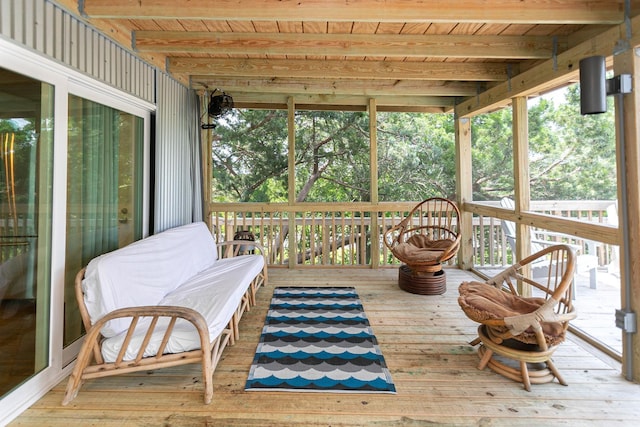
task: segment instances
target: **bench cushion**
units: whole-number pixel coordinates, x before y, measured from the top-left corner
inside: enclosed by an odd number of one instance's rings
[[[210,342],[217,338],[227,325],[254,277],[259,275],[264,265],[264,258],[260,255],[246,255],[238,257],[221,259],[208,269],[198,274],[162,299],[158,305],[180,306],[194,309],[203,315],[209,328]],[[195,328],[187,321],[179,319],[176,323],[173,333],[165,349],[165,353],[177,353],[200,348],[199,336]],[[121,348],[127,332],[123,332],[118,335],[105,340],[102,345],[102,353],[106,362],[114,362]],[[149,321],[141,320],[138,326],[125,355],[124,360],[134,359],[143,340]],[[159,322],[144,355],[146,357],[156,355],[168,322],[163,324]]]
[[[158,305],[166,295],[197,274],[214,264],[217,258],[216,245],[212,235],[205,223],[199,222],[174,228],[135,242],[129,245],[93,259],[88,265],[83,282],[84,299],[92,324],[108,313],[119,308],[152,305]],[[129,326],[129,319],[116,319],[107,323],[101,333],[106,337],[112,337],[124,331]]]

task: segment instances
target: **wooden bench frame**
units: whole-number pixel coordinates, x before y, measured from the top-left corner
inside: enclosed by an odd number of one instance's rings
[[[204,404],[211,403],[213,396],[212,376],[226,346],[234,344],[239,337],[239,321],[245,311],[249,311],[251,306],[256,305],[256,293],[260,286],[266,285],[267,279],[266,255],[263,247],[258,243],[251,243],[266,259],[262,271],[253,279],[228,324],[213,341],[209,342],[209,329],[203,316],[193,309],[176,306],[150,306],[128,307],[112,311],[92,325],[84,300],[84,294],[82,287],[86,267],[78,272],[75,279],[75,293],[83,323],[87,333],[68,381],[62,405],[68,405],[77,395],[84,381],[88,379],[99,378],[139,371],[164,368],[193,363],[201,363],[204,383]],[[114,362],[105,362],[101,352],[101,343],[105,338],[100,332],[107,322],[117,318],[131,318],[131,322],[126,334],[122,347]],[[196,327],[200,340],[200,349],[177,353],[163,353],[178,319],[185,319]],[[143,317],[152,319],[135,359],[131,360],[123,360],[139,319]],[[169,318],[169,323],[156,355],[143,357],[156,325],[163,318]],[[238,256],[241,245],[246,245],[247,241],[228,241],[217,244],[219,258],[226,258]]]

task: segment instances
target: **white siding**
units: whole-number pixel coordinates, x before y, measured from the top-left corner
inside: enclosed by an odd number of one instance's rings
[[[0,0],[0,35],[13,41],[53,58],[58,61],[116,88],[122,90],[148,102],[156,102],[154,89],[155,68],[139,59],[132,53],[107,38],[99,32],[52,3],[44,0]]]
[[[154,231],[158,232],[173,227],[202,219],[201,186],[200,155],[199,142],[197,100],[195,93],[163,73],[158,73],[158,105],[156,117],[155,193],[156,197],[154,209]]]

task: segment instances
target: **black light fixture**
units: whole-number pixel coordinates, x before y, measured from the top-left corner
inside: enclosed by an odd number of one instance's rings
[[[579,61],[580,73],[580,106],[582,115],[603,113],[607,111],[606,90],[606,81],[605,74],[606,72],[604,56],[594,56],[586,58]]]
[[[607,109],[607,102],[606,97],[609,95],[618,95],[631,93],[632,80],[630,74],[621,74],[606,80],[605,56],[593,56],[585,58],[579,61],[580,73],[580,106],[582,115],[606,113]]]

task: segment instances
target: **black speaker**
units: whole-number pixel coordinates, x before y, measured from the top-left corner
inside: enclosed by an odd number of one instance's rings
[[[606,112],[607,108],[606,91],[606,74],[605,60],[604,56],[594,56],[582,59],[579,63],[580,73],[580,98],[581,114],[597,114]]]

